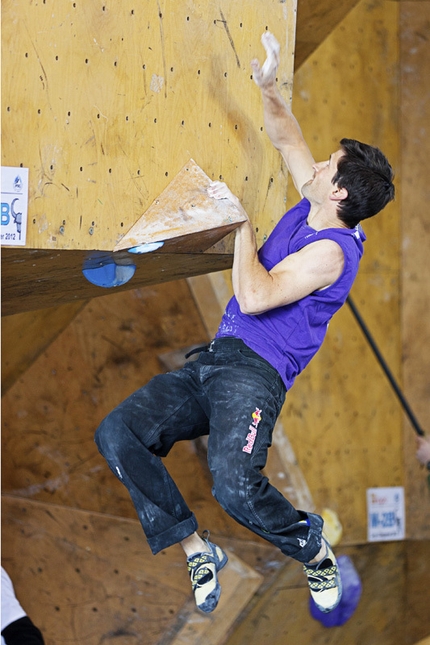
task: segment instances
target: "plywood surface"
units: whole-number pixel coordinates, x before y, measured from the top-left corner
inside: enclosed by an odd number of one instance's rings
[[[415,542],[382,544],[370,544],[360,547],[337,547],[336,555],[349,555],[361,580],[362,594],[357,609],[349,620],[342,626],[327,628],[311,617],[308,605],[308,592],[304,575],[298,563],[291,563],[282,571],[271,590],[262,597],[245,620],[237,628],[225,645],[233,645],[269,643],[273,645],[292,645],[298,643],[317,645],[329,644],[334,645],[356,644],[365,645],[399,645],[405,643],[411,645],[428,632],[429,624],[428,610],[429,596],[428,585],[416,579],[415,575],[422,567],[419,557],[428,553],[430,546],[428,541],[421,545]],[[422,600],[416,613],[421,612],[419,626],[413,622],[409,607],[405,603],[405,598],[421,589]],[[408,555],[417,548],[418,559]],[[405,570],[405,561],[411,564],[411,569]]]
[[[279,161],[264,132],[259,92],[251,77],[250,61],[256,54],[264,55],[259,38],[265,29],[272,30],[289,53],[282,59],[280,79],[291,85],[295,26],[294,2],[254,1],[251,11],[239,3],[222,6],[204,2],[134,3],[130,0],[112,4],[91,0],[83,4],[63,0],[32,3],[22,1],[5,3],[3,10],[2,66],[3,82],[2,102],[3,126],[9,135],[3,139],[2,165],[29,167],[30,177],[28,248],[111,250],[192,156],[211,178],[223,177],[252,207],[252,215],[261,220],[263,209],[283,204],[283,185],[278,181]]]
[[[238,2],[221,7],[203,2],[134,3],[130,0],[112,4],[90,0],[84,4],[50,0],[38,2],[4,2],[2,42],[2,165],[29,168],[29,204],[26,248],[20,251],[17,264],[12,261],[2,268],[10,277],[5,309],[9,314],[60,304],[55,291],[81,297],[75,291],[73,270],[80,271],[81,261],[70,267],[67,257],[54,255],[46,275],[35,277],[28,249],[112,251],[191,157],[211,179],[225,179],[247,208],[261,240],[267,235],[284,203],[284,176],[279,159],[264,130],[260,93],[252,78],[250,60],[255,56],[265,57],[259,36],[270,28],[282,44],[284,53],[279,72],[281,84],[291,93],[295,28],[295,0],[280,3],[275,0],[254,2],[250,12]],[[162,273],[172,279],[225,269],[231,265],[231,257],[221,264],[214,255],[190,265],[183,259],[162,258],[154,279],[139,284],[163,281]],[[223,225],[221,236],[202,235],[188,239],[186,223],[182,217],[180,239],[170,253],[196,252],[209,247],[235,227]],[[20,287],[29,284],[33,298]],[[95,296],[87,291],[84,299]]]
[[[296,45],[295,56],[295,69],[297,70],[307,59],[325,40],[338,26],[351,10],[357,5],[359,0],[344,0],[334,3],[329,0],[317,1],[319,0],[298,0],[297,7]]]
[[[127,645],[133,643],[142,645],[200,643],[202,638],[213,645],[220,643],[236,618],[262,584],[265,576],[254,569],[258,558],[269,560],[273,549],[249,543],[242,550],[250,564],[235,555],[235,543],[212,535],[228,553],[229,562],[219,577],[224,592],[218,608],[209,617],[197,611],[194,602],[190,601],[191,591],[184,553],[178,545],[153,556],[145,541],[138,521],[11,497],[2,495],[2,507],[4,521],[2,563],[13,581],[16,594],[22,605],[43,634],[46,645],[62,643],[88,643],[92,645],[112,641]],[[271,568],[263,567],[266,577]]]
[[[403,365],[402,374],[405,394],[425,432],[430,433],[429,415],[430,411],[428,356],[430,344],[430,323],[428,313],[430,305],[430,291],[427,277],[430,271],[430,260],[428,251],[430,240],[430,218],[427,207],[430,196],[430,189],[426,171],[426,163],[430,150],[428,134],[430,127],[430,117],[427,107],[430,96],[430,53],[424,43],[430,36],[430,5],[425,2],[401,2],[401,77],[402,163],[403,190],[401,195],[403,239],[401,256],[402,304],[401,318],[402,326]],[[415,457],[416,448],[414,434],[409,423],[404,421],[404,454],[407,478],[408,512],[411,534],[428,538],[430,534],[430,512],[424,512],[429,506],[429,489],[427,485],[427,474],[419,465]]]
[[[139,522],[33,502],[2,496],[2,510],[5,521],[2,544],[2,563],[12,579],[18,597],[28,613],[44,635],[46,645],[55,645],[63,643],[86,643],[93,645],[117,638],[123,643],[155,644],[185,603],[189,594],[186,568],[180,547],[167,550],[154,558],[143,538]],[[169,571],[168,593],[163,581]]]
[[[209,237],[214,242],[227,232],[219,229],[214,230],[173,240],[171,245],[182,252],[168,252],[169,243],[164,244],[162,252],[156,252],[134,255],[131,260],[136,266],[136,271],[131,280],[124,285],[108,289],[93,284],[86,279],[82,272],[85,263],[94,253],[83,251],[62,250],[55,253],[45,250],[36,250],[2,249],[2,316],[9,315],[89,299],[139,287],[156,284],[231,267],[232,255],[228,253],[211,253],[189,252],[190,245],[198,252],[200,241],[204,248],[211,244]],[[116,261],[120,255],[127,252],[119,252],[115,257]],[[126,262],[130,262],[130,255],[125,255]],[[202,240],[196,240],[196,236]]]
[[[406,597],[407,603],[406,607],[408,628],[406,636],[406,641],[407,645],[411,645],[420,639],[430,635],[430,614],[428,610],[430,603],[430,593],[428,589],[429,574],[428,567],[428,563],[430,560],[430,539],[409,541],[406,555],[406,569],[408,578],[407,593]]]
[[[1,326],[2,330],[1,365],[2,373],[1,377],[2,393],[4,393],[41,353],[71,321],[84,305],[86,301],[81,301],[64,305],[58,308],[50,308],[3,318]]]

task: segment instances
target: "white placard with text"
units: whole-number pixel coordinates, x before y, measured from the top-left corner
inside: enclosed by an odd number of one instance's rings
[[[383,541],[402,540],[405,536],[405,522],[404,491],[404,487],[382,487],[367,489],[368,538],[368,542]]]
[[[16,167],[1,167],[1,230],[0,237],[1,245],[17,245],[24,246],[26,242],[28,203],[28,168]]]

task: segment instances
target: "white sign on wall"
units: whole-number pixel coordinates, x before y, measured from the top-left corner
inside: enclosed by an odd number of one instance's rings
[[[28,168],[14,167],[1,167],[1,230],[0,237],[1,245],[19,245],[24,246],[26,241],[28,203]]]
[[[405,522],[404,491],[404,487],[382,487],[367,489],[368,536],[368,542],[383,541],[402,540],[405,536]]]

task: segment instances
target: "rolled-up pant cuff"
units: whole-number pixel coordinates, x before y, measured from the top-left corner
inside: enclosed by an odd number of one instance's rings
[[[306,545],[296,554],[291,557],[302,563],[308,563],[317,555],[321,548],[322,542],[322,536],[323,520],[321,516],[311,513],[306,513],[308,519],[310,523]]]
[[[181,522],[158,535],[152,537],[147,540],[153,554],[155,555],[162,550],[167,548],[185,539],[197,531],[198,523],[193,513],[191,517]]]

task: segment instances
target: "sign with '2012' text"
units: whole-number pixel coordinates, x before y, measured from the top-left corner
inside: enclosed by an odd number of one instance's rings
[[[28,168],[16,167],[2,167],[1,172],[1,218],[0,237],[1,245],[17,245],[24,246],[26,241],[28,203]]]
[[[405,520],[404,497],[404,491],[403,487],[383,487],[367,489],[368,534],[368,541],[381,541],[402,540],[405,536]]]

